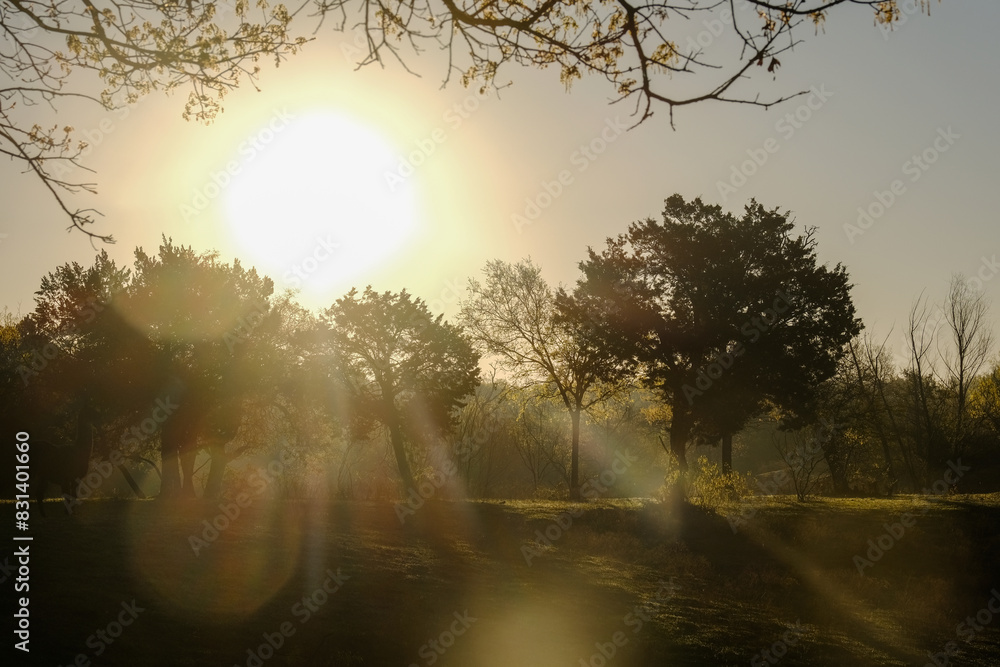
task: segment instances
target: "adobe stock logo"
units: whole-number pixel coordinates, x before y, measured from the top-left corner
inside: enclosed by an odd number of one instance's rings
[[[748,158],[739,163],[731,165],[729,178],[725,181],[721,180],[716,181],[716,188],[724,203],[766,165],[772,155],[777,154],[783,145],[776,136],[770,136],[759,147],[749,148],[744,152]],[[792,112],[787,113],[775,123],[774,130],[785,142],[789,141],[834,95],[824,84],[818,87],[814,86],[810,89],[810,95]]]
[[[993,622],[995,616],[1000,615],[1000,592],[996,587],[990,590],[991,596],[979,610],[973,615],[968,616],[956,626],[956,635],[967,643],[971,642]],[[924,667],[946,667],[951,664],[951,658],[959,654],[961,650],[960,645],[955,641],[948,641],[939,653],[926,652],[930,661],[925,663]]]
[[[239,144],[238,149],[241,160],[229,160],[221,171],[211,171],[209,180],[193,191],[190,200],[179,205],[179,213],[186,224],[209,208],[210,203],[221,195],[241,171],[271,144],[275,139],[296,117],[283,109],[274,111],[272,118],[266,126]]]
[[[441,632],[437,638],[428,641],[419,648],[418,654],[428,666],[435,664],[456,642],[457,638],[465,634],[468,630],[478,619],[470,616],[469,611],[465,609],[464,613],[453,612],[454,619],[448,628]],[[420,667],[419,663],[411,663],[408,667]]]
[[[524,227],[534,224],[540,217],[544,211],[553,205],[576,180],[572,171],[568,169],[561,169],[552,180],[543,180],[535,194],[526,198],[523,213],[515,213],[511,215],[512,224],[518,233],[522,233]],[[588,141],[580,145],[569,157],[569,163],[576,168],[578,173],[584,173],[630,127],[617,116],[613,119],[608,118],[599,132]]]
[[[858,206],[857,215],[856,224],[844,223],[843,228],[848,241],[851,245],[889,211],[892,206],[907,192],[907,183],[898,178],[893,180],[885,190],[873,190],[873,199],[865,206]],[[922,152],[914,154],[900,166],[902,174],[909,177],[909,183],[916,183],[939,159],[942,155],[950,150],[961,136],[949,126],[945,128],[937,128],[937,134],[931,143]]]
[[[989,281],[1000,272],[1000,263],[997,259],[997,255],[993,254],[989,259],[985,255],[981,257],[981,263],[977,270],[975,275],[970,278],[970,284],[974,290],[982,290],[985,283]]]

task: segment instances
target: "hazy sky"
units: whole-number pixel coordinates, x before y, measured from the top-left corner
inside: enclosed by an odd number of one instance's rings
[[[275,279],[276,288],[300,287],[305,305],[326,306],[352,286],[411,290],[451,316],[459,288],[491,258],[515,261],[530,254],[553,283],[574,281],[588,245],[598,246],[637,219],[658,215],[670,194],[702,198],[738,213],[749,198],[791,211],[800,226],[816,226],[821,261],[846,264],[854,284],[854,300],[866,325],[898,342],[911,304],[922,291],[939,302],[953,273],[980,274],[983,288],[994,303],[992,321],[1000,334],[1000,233],[995,200],[1000,133],[997,129],[1000,3],[947,0],[884,35],[866,10],[834,10],[819,37],[805,26],[806,42],[785,56],[775,79],[761,70],[750,84],[770,96],[813,87],[817,93],[768,109],[710,103],[677,109],[673,131],[665,107],[633,130],[630,103],[608,106],[611,89],[601,80],[583,79],[566,94],[555,71],[507,70],[513,86],[484,99],[454,83],[440,90],[444,64],[434,55],[409,61],[422,77],[409,75],[394,63],[353,71],[352,35],[325,30],[305,50],[276,69],[265,69],[259,94],[249,85],[225,98],[225,113],[209,128],[180,118],[186,94],[149,96],[124,112],[65,105],[55,122],[72,124],[93,146],[82,163],[98,173],[72,175],[99,183],[99,195],[74,197],[76,206],[99,208],[105,216],[94,231],[115,234],[111,255],[128,266],[137,244],[154,253],[161,235],[255,265]],[[0,162],[0,256],[4,265],[0,301],[16,313],[28,313],[41,276],[67,260],[90,264],[95,252],[83,234],[65,232],[67,222],[36,178]],[[706,29],[696,22],[689,25],[691,38]],[[872,216],[859,227],[859,206]]]

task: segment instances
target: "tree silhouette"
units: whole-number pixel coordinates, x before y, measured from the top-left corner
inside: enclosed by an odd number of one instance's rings
[[[1000,360],[989,373],[983,375],[975,385],[969,399],[970,411],[976,420],[983,424],[985,428],[991,431],[995,442],[1000,442]]]
[[[125,289],[129,279],[129,271],[118,267],[105,251],[96,257],[93,265],[86,268],[75,262],[62,265],[44,276],[35,295],[36,308],[8,330],[9,347],[5,345],[5,369],[10,373],[5,384],[10,414],[47,432],[52,412],[72,411],[67,405],[76,405],[85,397],[102,413],[110,407],[109,388],[121,364],[113,364],[107,352],[113,326],[109,304],[115,295]],[[44,435],[51,440],[72,441],[71,432],[65,431]]]
[[[989,303],[984,293],[975,289],[967,278],[959,274],[953,276],[945,303],[945,319],[952,350],[942,354],[942,364],[947,374],[947,380],[955,395],[955,404],[949,456],[959,456],[963,454],[973,428],[968,415],[968,398],[977,378],[987,364],[994,340],[988,318]],[[935,467],[935,473],[947,467],[946,457],[938,457],[927,462]]]
[[[109,445],[144,455],[159,441],[162,480],[161,495],[193,495],[192,478],[194,458],[199,447],[231,441],[239,427],[243,400],[261,389],[261,372],[273,341],[262,333],[275,326],[269,300],[273,289],[271,280],[243,267],[238,260],[226,265],[213,253],[200,254],[165,237],[155,257],[137,248],[133,270],[119,269],[104,251],[87,270],[75,263],[63,265],[42,279],[35,310],[24,322],[22,348],[48,350],[52,360],[29,354],[18,369],[27,387],[69,386],[65,393],[87,392],[107,414],[108,423],[125,436]],[[140,437],[128,437],[129,429],[152,415],[157,427]],[[227,459],[214,456],[209,476],[219,483]]]
[[[727,439],[768,406],[780,407],[789,424],[809,418],[814,388],[833,374],[849,340],[861,330],[850,298],[847,272],[840,264],[831,269],[817,264],[813,230],[794,237],[788,215],[751,201],[740,219],[698,199],[688,202],[676,194],[667,200],[661,223],[650,219],[630,225],[628,232],[610,240],[601,254],[590,249],[578,287],[578,298],[590,310],[594,331],[608,354],[639,364],[645,380],[671,409],[670,446],[682,470],[687,468],[685,448],[694,435]]]
[[[219,262],[216,253],[200,254],[165,237],[155,257],[137,248],[132,284],[117,308],[152,344],[152,367],[156,369],[155,382],[159,392],[167,394],[177,406],[161,424],[162,496],[195,495],[192,483],[194,456],[203,443],[216,445],[232,440],[240,424],[243,399],[260,390],[259,358],[268,352],[254,349],[265,339],[260,334],[278,325],[269,304],[274,285],[270,278],[259,276],[254,269],[245,270],[237,259],[231,265]],[[219,476],[226,463],[225,458],[213,460],[211,475]]]
[[[405,494],[415,490],[416,484],[407,453],[407,440],[412,446],[427,431],[440,432],[450,425],[454,409],[476,388],[479,378],[478,355],[460,328],[432,315],[422,300],[412,298],[406,291],[377,293],[368,286],[362,294],[353,289],[327,309],[322,318],[329,330],[330,368],[335,380],[348,393],[356,429],[363,430],[374,422],[387,429]]]

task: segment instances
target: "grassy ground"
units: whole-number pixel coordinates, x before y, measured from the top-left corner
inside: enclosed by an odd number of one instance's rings
[[[945,500],[821,500],[805,503],[765,497],[717,512],[689,506],[673,511],[653,501],[623,501],[576,505],[554,502],[429,503],[401,523],[391,504],[279,502],[258,499],[195,555],[191,542],[220,511],[217,505],[166,506],[158,502],[87,502],[70,518],[53,502],[47,519],[31,518],[31,655],[13,664],[175,665],[254,666],[410,665],[620,667],[655,665],[925,665],[954,641],[952,665],[993,666],[1000,660],[1000,614],[981,613],[982,629],[960,633],[959,624],[985,607],[993,589],[1000,590],[1000,496],[953,496]],[[880,536],[889,549],[860,574],[856,562]],[[902,533],[890,534],[904,512],[912,515]],[[13,524],[13,505],[5,503],[1,521]],[[724,514],[744,517],[735,533]],[[536,531],[549,532],[551,544],[538,544]],[[12,560],[13,547],[4,546],[0,558]]]

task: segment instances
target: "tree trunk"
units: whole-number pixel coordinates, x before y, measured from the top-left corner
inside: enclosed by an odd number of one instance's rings
[[[690,436],[692,424],[691,416],[676,403],[673,407],[673,413],[670,429],[670,451],[677,461],[680,472],[679,477],[673,489],[669,490],[668,502],[671,512],[680,512],[686,501],[686,489],[687,477],[689,469],[686,457],[686,446]]]
[[[136,496],[141,499],[146,499],[146,495],[138,485],[134,478],[124,465],[118,465],[116,466]]]
[[[177,418],[173,416],[164,423],[161,432],[161,482],[159,498],[175,498],[180,495],[181,483],[178,458],[181,434]]]
[[[219,498],[221,495],[225,469],[228,464],[229,458],[225,451],[225,444],[217,444],[210,447],[210,451],[211,461],[204,496],[207,498]]]
[[[580,500],[579,475],[579,448],[581,411],[578,405],[576,408],[571,410],[572,430],[571,461],[570,500]]]
[[[182,477],[180,491],[180,497],[191,499],[196,497],[193,479],[194,469],[194,465],[198,450],[191,438],[186,438],[181,444],[179,454],[180,468]]]
[[[192,478],[196,451],[197,415],[192,413],[191,403],[184,403],[164,422],[161,431],[161,487],[160,496],[166,498],[195,497]]]
[[[721,445],[722,453],[722,469],[723,473],[728,473],[732,472],[732,433],[726,431],[722,436],[722,441]]]
[[[671,451],[678,463],[682,476],[686,476],[688,469],[688,464],[686,458],[686,445],[690,437],[692,422],[690,415],[680,401],[676,401],[672,407],[673,411],[670,429],[670,445]]]
[[[833,445],[833,437],[827,446],[823,448],[823,457],[829,470],[834,492],[837,495],[846,496],[850,491],[847,472],[847,466],[839,447]]]
[[[406,455],[402,433],[398,418],[395,412],[395,406],[392,406],[388,422],[391,443],[396,460],[399,472],[404,495],[408,495],[412,491],[416,491],[416,484],[411,471]]]

